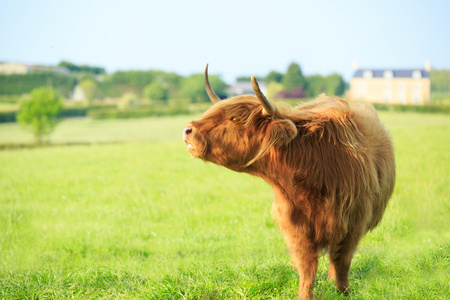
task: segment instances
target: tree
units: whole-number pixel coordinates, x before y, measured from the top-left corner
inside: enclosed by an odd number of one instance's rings
[[[250,82],[251,80],[251,76],[239,76],[236,78],[236,82]]]
[[[60,74],[49,71],[37,71],[24,74],[18,74],[0,75],[0,95],[16,95],[29,94],[33,89],[44,86],[50,86],[56,89],[62,96],[68,97],[72,92],[76,82],[76,76]]]
[[[283,79],[283,74],[279,72],[275,71],[271,71],[265,78],[265,81],[268,85],[271,82],[281,83]]]
[[[273,99],[271,100],[277,99],[278,95],[284,90],[284,86],[280,83],[273,81],[269,82],[268,83],[266,89],[266,95],[268,99]]]
[[[236,82],[251,82],[251,77],[253,76],[239,76],[236,78]],[[255,76],[256,80],[259,82],[263,82],[265,81],[265,77]]]
[[[202,102],[206,102],[210,101],[205,89],[204,83],[203,74],[195,74],[190,76],[183,79],[181,85],[179,93],[179,98],[187,98],[191,103]],[[221,80],[219,76],[215,75],[210,75],[209,79],[211,86],[217,95],[221,98],[225,98],[226,95],[225,90],[227,86],[226,83]]]
[[[17,118],[19,122],[26,126],[31,126],[32,131],[38,144],[41,144],[44,136],[49,135],[54,129],[58,122],[57,116],[63,108],[63,102],[54,89],[46,87],[35,88],[31,93],[30,99],[21,101],[19,111]]]
[[[164,101],[168,100],[168,89],[166,88],[164,83],[158,81],[154,81],[146,86],[144,89],[144,94],[145,98],[153,100],[160,100]]]
[[[327,76],[326,79],[326,92],[327,94],[340,96],[344,94],[346,86],[345,82],[341,75],[337,74],[338,73],[334,73],[332,74]]]
[[[126,110],[126,109],[134,107],[138,107],[140,103],[139,104],[139,99],[136,94],[135,94],[131,92],[126,92],[128,93],[123,94],[121,98],[117,104],[118,109],[121,110]]]
[[[167,73],[163,71],[156,70],[142,71],[135,71],[132,70],[128,71],[118,71],[105,76],[104,80],[99,82],[99,89],[104,96],[111,97],[119,97],[127,92],[132,92],[138,95],[145,96],[144,90],[146,86],[155,81],[160,82],[164,84],[169,94],[167,97],[171,96],[177,92],[181,85],[182,77],[174,72]]]
[[[98,85],[94,80],[87,78],[85,79],[83,79],[78,85],[82,90],[84,94],[84,97],[87,102],[92,102],[95,98],[97,96],[98,86]]]
[[[324,77],[321,75],[318,74],[314,75],[306,76],[307,84],[307,86],[306,93],[308,97],[315,97],[321,94],[322,93],[326,93],[326,81]]]
[[[300,88],[305,91],[306,86],[306,82],[305,78],[302,73],[301,67],[296,63],[291,63],[288,68],[287,72],[283,77],[282,82],[285,87],[287,91],[291,91],[296,88]]]
[[[308,97],[315,97],[322,93],[325,93],[329,95],[333,95],[340,96],[344,94],[346,86],[346,84],[342,76],[336,73],[327,76],[317,75],[311,75],[306,77],[307,84],[306,93]]]
[[[89,73],[97,75],[105,74],[105,69],[100,67],[91,66],[83,65],[76,65],[70,62],[66,61],[61,61],[58,65],[59,67],[63,67],[67,69],[71,72],[75,72],[76,73],[80,72]]]
[[[450,94],[450,70],[446,69],[431,69],[430,76],[431,88],[431,92],[434,93],[446,94]]]

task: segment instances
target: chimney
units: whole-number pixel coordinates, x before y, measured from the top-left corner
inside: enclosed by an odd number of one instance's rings
[[[425,63],[425,71],[430,72],[431,70],[431,66],[429,61],[428,59]]]
[[[358,69],[358,63],[355,59],[355,61],[353,61],[352,65],[352,69],[356,72]]]

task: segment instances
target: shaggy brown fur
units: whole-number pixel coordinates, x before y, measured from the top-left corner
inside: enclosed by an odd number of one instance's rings
[[[395,162],[392,144],[389,135],[381,123],[374,108],[368,105],[350,104],[341,99],[321,95],[317,100],[294,108],[277,104],[275,115],[269,117],[263,113],[261,103],[253,96],[240,96],[218,102],[198,120],[190,123],[184,133],[184,139],[192,156],[221,165],[238,172],[244,172],[261,177],[273,187],[275,195],[272,211],[282,231],[300,278],[299,297],[305,299],[311,298],[320,250],[328,250],[330,263],[329,278],[336,281],[337,289],[345,294],[349,292],[348,276],[352,257],[358,243],[365,233],[379,223],[394,188],[395,176]]]

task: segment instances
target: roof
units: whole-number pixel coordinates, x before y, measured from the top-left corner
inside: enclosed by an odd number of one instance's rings
[[[386,78],[384,77],[393,78],[429,78],[430,73],[425,70],[421,69],[365,69],[360,69],[354,72],[353,78]]]
[[[255,95],[252,85],[250,81],[245,81],[243,82],[237,82],[230,86],[226,91],[228,94],[233,96],[236,95],[251,94]],[[263,92],[264,93],[266,89],[266,85],[263,81],[259,83],[260,88]]]

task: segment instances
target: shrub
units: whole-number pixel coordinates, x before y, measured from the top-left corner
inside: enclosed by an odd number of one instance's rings
[[[16,117],[17,113],[16,111],[8,111],[6,112],[0,112],[0,123],[5,123],[14,122],[16,121]]]
[[[284,91],[279,92],[276,98],[283,99],[290,99],[305,98],[306,96],[306,94],[304,90],[300,88],[294,88],[293,90],[289,91],[284,90]]]
[[[78,85],[78,86],[83,92],[84,100],[88,102],[89,103],[93,101],[96,98],[97,94],[97,88],[98,90],[97,84],[94,80],[87,78],[85,79],[83,79]]]
[[[144,90],[144,94],[145,98],[153,100],[159,100],[166,101],[168,98],[168,91],[166,87],[165,87],[163,83],[156,81],[147,85]]]
[[[54,89],[45,87],[32,90],[30,99],[21,101],[19,111],[17,115],[17,120],[23,124],[31,126],[33,133],[38,144],[42,143],[43,137],[50,134],[52,132],[58,121],[57,117],[61,110],[62,110],[63,102]]]
[[[377,103],[373,103],[374,107],[378,110],[383,111],[390,111],[407,112],[430,113],[439,113],[450,114],[450,106],[446,105],[409,105],[393,104],[393,105]]]
[[[135,93],[128,92],[123,95],[117,104],[117,108],[120,110],[124,110],[132,107],[136,107],[139,106],[139,100]]]

